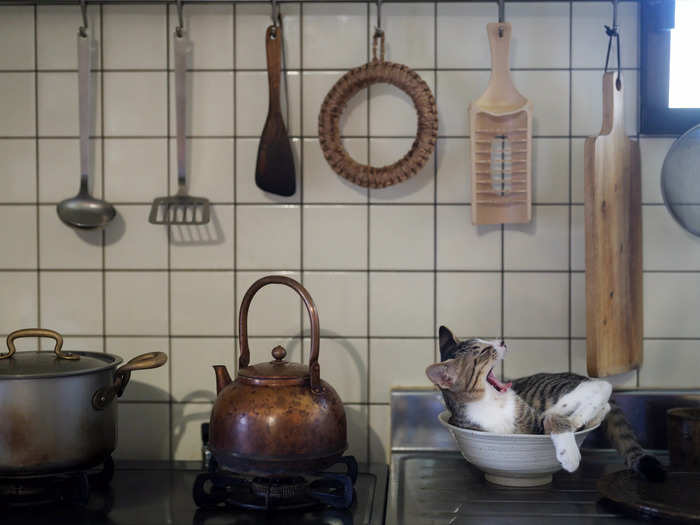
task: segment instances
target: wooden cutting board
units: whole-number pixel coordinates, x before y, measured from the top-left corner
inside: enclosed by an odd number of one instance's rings
[[[584,163],[585,178],[586,286],[586,313],[587,369],[590,376],[601,377],[628,371],[639,367],[642,362],[642,329],[643,317],[642,302],[642,238],[640,156],[638,143],[629,139],[625,131],[623,105],[623,86],[616,87],[615,71],[603,75],[603,125],[599,136],[588,138],[585,143]]]

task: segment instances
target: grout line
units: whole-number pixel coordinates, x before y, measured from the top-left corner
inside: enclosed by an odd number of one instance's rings
[[[233,142],[233,205],[233,283],[233,330],[234,336],[238,336],[237,312],[238,308],[238,269],[237,264],[238,240],[237,229],[238,231],[237,201],[238,197],[237,192],[237,179],[238,175],[237,164],[237,145],[238,141],[234,139]],[[232,41],[234,68],[237,60],[236,35],[238,10],[235,2],[232,6],[233,14],[233,39]],[[234,73],[234,77],[232,93],[233,102],[232,107],[233,128],[235,133],[237,130],[237,106],[236,102],[237,90],[237,74]],[[239,341],[234,341],[234,347],[233,351],[234,361],[234,373],[238,374],[239,345],[235,344]]]
[[[305,285],[304,270],[304,194],[303,190],[304,182],[304,140],[299,140],[299,190],[300,204],[299,208],[300,218],[300,280],[303,286]],[[303,25],[303,4],[299,4],[300,13],[299,22],[299,35],[300,63],[301,77],[303,77],[304,67],[303,50],[304,52],[303,40],[304,36]],[[300,322],[299,329],[302,336],[300,352],[302,362],[305,362],[304,337],[304,319],[307,313],[302,301],[302,305],[300,309]],[[304,136],[304,131],[303,78],[300,78],[299,84],[300,124],[300,135]],[[289,100],[288,92],[289,88],[288,78],[285,73],[285,101]],[[287,126],[287,130],[291,129],[291,123],[288,117]],[[289,116],[289,107],[287,107],[287,116]],[[283,53],[283,59],[287,56]],[[284,47],[284,38],[282,44]]]
[[[106,280],[107,276],[106,269],[106,233],[103,228],[101,232],[101,257],[102,313],[102,343],[104,352],[108,352],[107,337],[107,293]],[[99,139],[99,146],[101,154],[100,165],[101,194],[103,199],[106,195],[105,172],[105,143],[104,139]],[[104,90],[104,74],[101,70],[99,73],[100,83],[100,133],[103,137],[105,133]],[[99,10],[100,39],[99,46],[99,62],[101,66],[104,62],[104,21],[103,10],[104,6],[100,4]],[[95,146],[90,142],[91,147],[90,151],[94,151]]]
[[[371,399],[371,359],[372,351],[371,326],[371,274],[368,270],[366,281],[366,300],[367,302],[366,309],[367,358],[366,397],[367,404]],[[366,223],[366,268],[370,268],[371,255],[370,251],[371,243],[371,191],[369,187],[365,190],[365,200],[367,220]],[[365,91],[366,101],[367,99],[366,118],[367,134],[365,147],[366,149],[367,165],[371,165],[370,131],[370,87],[368,86]],[[366,22],[365,25],[366,59],[368,63],[370,59],[371,20],[370,22],[370,3],[367,1],[365,11]],[[372,457],[371,445],[371,417],[369,405],[367,406],[366,415],[366,447],[367,461],[370,462]]]
[[[36,268],[37,291],[36,300],[37,310],[36,322],[38,327],[42,327],[41,304],[41,265],[40,220],[40,208],[38,204],[40,200],[40,166],[39,131],[39,110],[38,75],[37,71],[38,61],[38,6],[35,5],[33,9],[34,51],[34,88],[35,132],[37,136],[35,139],[35,197],[36,201],[32,204],[37,207],[35,211],[36,231]],[[41,338],[37,338],[37,350],[41,350]]]
[[[438,335],[438,316],[437,312],[438,296],[437,290],[438,288],[438,215],[438,186],[439,182],[437,176],[438,172],[439,142],[440,141],[436,140],[432,158],[433,166],[433,182],[434,186],[433,191],[433,268],[433,333]],[[438,64],[438,48],[439,44],[438,35],[438,2],[435,0],[433,7],[433,65],[437,70]],[[436,72],[433,79],[434,81],[434,96],[436,107],[438,107],[438,80],[439,76]],[[439,343],[434,343],[433,348],[433,362],[439,361],[438,357],[439,353],[438,349]]]
[[[571,373],[573,360],[571,339],[573,319],[572,318],[573,303],[572,284],[572,227],[572,213],[573,209],[572,202],[573,167],[572,150],[572,140],[570,137],[568,141],[569,159],[569,171],[568,176],[569,180],[568,197],[569,202],[568,209],[568,266],[569,270],[568,275],[568,317],[567,321],[568,325],[568,368]],[[571,136],[573,125],[572,121],[573,115],[573,99],[572,90],[573,74],[571,69],[573,58],[573,0],[570,0],[569,5],[569,109],[569,136]]]

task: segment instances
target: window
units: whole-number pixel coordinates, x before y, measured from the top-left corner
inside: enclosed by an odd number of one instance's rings
[[[666,134],[679,135],[700,122],[700,72],[697,55],[700,48],[700,0],[642,0],[641,39],[641,132],[647,134]]]

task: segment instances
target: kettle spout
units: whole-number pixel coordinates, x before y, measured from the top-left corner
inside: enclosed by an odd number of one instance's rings
[[[231,379],[229,373],[224,365],[215,365],[213,367],[215,371],[217,391],[217,395],[228,385],[231,383]]]

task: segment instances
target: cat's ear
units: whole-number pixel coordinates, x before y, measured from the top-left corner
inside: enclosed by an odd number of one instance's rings
[[[446,357],[446,351],[456,344],[456,340],[453,334],[445,325],[439,327],[439,337],[440,353],[443,361]]]
[[[449,362],[443,362],[441,363],[436,363],[427,367],[426,374],[432,383],[443,389],[450,390],[454,385],[457,378],[455,373]]]

